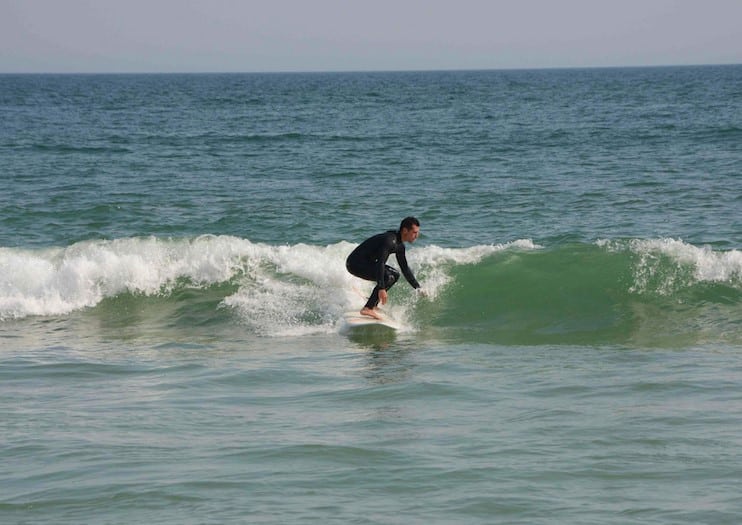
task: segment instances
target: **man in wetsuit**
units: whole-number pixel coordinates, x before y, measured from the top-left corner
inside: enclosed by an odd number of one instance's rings
[[[413,288],[419,289],[420,285],[409,268],[406,259],[404,242],[414,242],[418,236],[420,227],[419,221],[414,217],[408,217],[402,220],[399,231],[392,230],[370,237],[353,250],[346,260],[346,267],[351,274],[365,280],[374,281],[376,285],[366,304],[360,312],[361,314],[381,319],[381,315],[376,310],[378,303],[386,304],[388,291],[396,282],[400,275],[396,269],[385,264],[390,254],[395,253],[401,270],[407,280]]]

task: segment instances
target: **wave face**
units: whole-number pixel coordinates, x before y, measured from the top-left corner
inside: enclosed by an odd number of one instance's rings
[[[742,251],[720,252],[694,246],[678,240],[657,240],[601,241],[595,244],[578,244],[551,249],[519,253],[507,252],[487,258],[476,265],[456,269],[453,273],[455,284],[448,289],[439,311],[432,314],[439,324],[468,333],[467,337],[485,341],[515,344],[583,344],[628,343],[642,345],[677,345],[684,346],[706,342],[740,342],[742,331]]]
[[[429,296],[423,299],[402,282],[392,291],[389,312],[403,323],[408,333],[421,337],[508,344],[591,344],[690,345],[711,342],[742,343],[742,252],[713,250],[672,239],[602,241],[543,248],[526,239],[504,244],[454,248],[416,246],[409,251],[410,262]],[[143,319],[173,327],[207,325],[236,327],[261,336],[286,336],[337,332],[343,311],[360,308],[372,285],[348,275],[343,265],[354,244],[343,242],[325,246],[303,244],[276,246],[230,236],[201,236],[187,239],[129,238],[107,241],[85,241],[70,246],[33,250],[14,248],[0,248],[0,321],[79,315],[98,315],[134,326]]]

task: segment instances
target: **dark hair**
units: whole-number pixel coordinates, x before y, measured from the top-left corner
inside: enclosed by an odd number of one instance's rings
[[[419,227],[420,227],[420,223],[417,218],[410,216],[405,218],[401,221],[400,227],[400,231],[403,229],[407,229],[407,230],[411,229],[413,225]]]

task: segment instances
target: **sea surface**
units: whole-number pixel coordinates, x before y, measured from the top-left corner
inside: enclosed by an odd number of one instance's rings
[[[327,523],[382,524],[739,524],[742,514],[742,66],[441,72],[145,75],[0,75],[0,524],[122,524]],[[372,285],[347,274],[344,259],[365,238],[397,226],[409,214],[421,220],[421,236],[406,252],[426,295],[418,295],[402,280],[391,291],[385,310],[403,329],[346,329],[342,313],[360,309]]]

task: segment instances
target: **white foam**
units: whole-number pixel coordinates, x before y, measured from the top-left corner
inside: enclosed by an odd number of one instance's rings
[[[109,241],[86,241],[63,248],[54,248],[42,250],[29,250],[5,248],[0,249],[0,319],[23,317],[29,315],[57,315],[96,305],[106,297],[112,297],[124,292],[148,295],[166,293],[178,278],[188,278],[195,287],[226,280],[237,272],[245,269],[241,258],[251,252],[253,245],[247,241],[223,237],[200,237],[192,240],[168,240],[152,238],[132,238]]]
[[[260,245],[261,253],[254,272],[241,280],[239,289],[236,293],[224,299],[223,304],[235,310],[241,318],[257,332],[266,335],[292,336],[335,331],[342,312],[347,309],[353,297],[353,278],[345,269],[345,259],[353,248],[351,244],[344,242],[324,247],[301,244],[292,246],[278,246]]]
[[[148,296],[170,294],[175,286],[202,287],[230,281],[238,286],[237,292],[223,299],[223,306],[230,308],[261,333],[288,334],[334,331],[343,312],[360,306],[374,285],[349,275],[345,268],[345,259],[356,245],[345,241],[327,246],[315,246],[303,244],[277,246],[253,242],[238,237],[206,235],[190,239],[134,238],[80,242],[68,247],[33,250],[14,248],[0,248],[0,320],[30,316],[56,316],[95,306],[105,299],[126,293]],[[460,264],[472,264],[491,254],[507,249],[537,249],[531,241],[523,240],[501,245],[476,246],[456,249],[433,246],[415,247],[407,251],[409,263],[427,291],[433,298],[448,280],[448,268]],[[395,318],[404,319],[406,314],[404,305],[389,306]],[[392,256],[389,264],[397,264]]]
[[[715,251],[709,246],[698,247],[678,239],[636,239],[628,241],[613,241],[601,240],[597,244],[612,251],[619,251],[627,249],[639,257],[635,267],[635,284],[631,291],[647,291],[650,281],[654,281],[654,289],[663,294],[671,294],[678,286],[692,282],[710,282],[723,283],[738,287],[742,286],[742,254],[739,250]],[[675,266],[669,269],[662,266],[662,258],[668,258]]]

